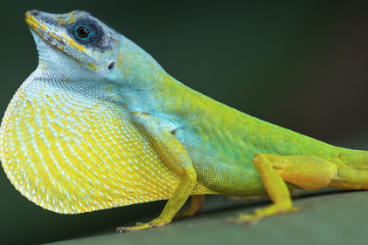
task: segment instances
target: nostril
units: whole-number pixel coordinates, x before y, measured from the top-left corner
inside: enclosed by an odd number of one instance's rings
[[[38,12],[36,11],[30,11],[30,15],[35,16],[39,15],[38,14]]]

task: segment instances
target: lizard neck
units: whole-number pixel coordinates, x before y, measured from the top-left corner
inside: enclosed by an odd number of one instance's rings
[[[149,87],[147,83],[146,86],[138,88],[123,88],[120,94],[122,95],[124,103],[126,103],[130,111],[139,111],[149,113],[158,117],[168,119],[175,122],[179,126],[186,122],[191,123],[203,119],[205,115],[212,114],[218,110],[226,106],[186,86],[172,77],[163,70],[158,70],[153,76],[141,78],[146,81],[150,81],[151,87]]]
[[[213,103],[213,100],[187,87],[172,77],[147,53],[134,43],[122,36],[121,36],[117,58],[116,71],[110,75],[108,83],[116,87],[110,91],[115,90],[116,98],[115,102],[126,108],[130,111],[139,111],[149,113],[161,117],[169,117],[172,119],[181,121],[188,117],[188,111],[191,115],[198,114],[203,114],[208,108],[208,106],[220,105],[220,103]]]

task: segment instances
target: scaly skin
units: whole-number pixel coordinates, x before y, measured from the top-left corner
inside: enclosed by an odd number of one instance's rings
[[[253,214],[242,214],[231,221],[236,223],[253,222],[272,215],[300,210],[292,205],[288,189],[304,188],[310,190],[332,187],[347,189],[368,189],[368,156],[366,152],[335,147],[260,120],[228,107],[192,90],[168,75],[152,57],[132,42],[87,13],[78,11],[60,15],[31,11],[26,14],[26,22],[30,27],[39,51],[39,66],[21,86],[10,103],[3,119],[0,131],[0,156],[3,168],[13,185],[30,200],[44,208],[55,212],[71,214],[158,200],[169,199],[161,215],[151,222],[131,227],[120,227],[117,231],[132,231],[168,224],[190,195],[196,195],[189,210],[176,217],[189,216],[202,209],[205,194],[220,194],[242,196],[269,194],[274,204]]]

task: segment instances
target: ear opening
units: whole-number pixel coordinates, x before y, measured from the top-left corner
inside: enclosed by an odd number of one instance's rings
[[[115,63],[116,62],[114,62],[110,63],[110,65],[108,67],[109,71],[110,70],[114,67]]]

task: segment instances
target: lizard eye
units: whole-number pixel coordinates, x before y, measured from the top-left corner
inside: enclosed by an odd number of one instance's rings
[[[83,19],[80,19],[72,23],[67,27],[69,32],[71,36],[73,36],[76,41],[82,44],[94,46],[98,44],[96,43],[102,38],[103,34],[103,32],[97,22],[92,19],[88,19],[87,18]]]
[[[82,38],[87,38],[90,33],[90,31],[85,27],[79,27],[77,31],[78,36]]]

